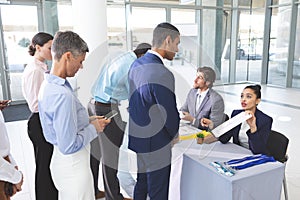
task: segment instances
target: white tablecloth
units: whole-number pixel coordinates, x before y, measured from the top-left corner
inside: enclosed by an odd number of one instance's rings
[[[249,150],[231,143],[223,144],[217,142],[210,144],[197,144],[195,139],[189,140],[181,141],[174,146],[172,151],[173,155],[171,171],[169,198],[171,200],[196,200],[200,199],[215,200],[224,199],[228,200],[232,199],[237,200],[267,200],[265,199],[279,200],[281,195],[281,190],[285,167],[284,164],[277,162],[267,163],[251,167],[237,172],[234,176],[230,177],[218,173],[209,163],[213,161],[227,161],[231,159],[241,158],[252,154]]]

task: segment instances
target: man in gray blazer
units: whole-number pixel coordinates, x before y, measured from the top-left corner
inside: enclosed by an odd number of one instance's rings
[[[184,120],[190,121],[192,125],[198,128],[207,131],[208,127],[201,126],[201,119],[206,118],[210,119],[214,123],[209,126],[210,129],[213,129],[225,121],[224,106],[224,102],[222,96],[212,89],[213,84],[216,78],[215,72],[212,68],[204,66],[197,69],[197,73],[196,77],[194,81],[193,88],[189,92],[186,100],[184,104],[180,109],[185,117],[181,117]]]

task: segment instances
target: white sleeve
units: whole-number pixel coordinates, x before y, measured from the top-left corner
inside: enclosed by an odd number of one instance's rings
[[[15,160],[14,159],[11,154],[8,155],[10,163],[10,164],[15,167],[17,166],[17,164]]]
[[[3,158],[0,155],[0,180],[9,182],[15,184],[21,182],[22,178],[22,173],[16,169],[15,168],[13,165],[8,162]]]

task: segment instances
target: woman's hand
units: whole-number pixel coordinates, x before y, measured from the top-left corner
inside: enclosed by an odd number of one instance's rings
[[[21,191],[22,190],[23,180],[23,175],[22,173],[22,178],[20,182],[14,185],[17,192]]]
[[[11,187],[12,185],[12,196],[16,194],[18,192],[22,190],[23,180],[23,175],[22,173],[22,177],[20,182],[16,184],[12,184]]]
[[[249,110],[248,110],[244,112],[247,112],[245,113],[252,115],[250,116],[253,116],[246,120],[246,121],[250,127],[250,131],[251,133],[255,133],[257,130],[256,122],[256,118],[253,112]]]
[[[93,124],[96,129],[98,133],[103,132],[104,128],[105,130],[106,125],[110,123],[111,121],[111,119],[105,119],[104,116],[92,116],[88,119],[90,119],[90,123]]]

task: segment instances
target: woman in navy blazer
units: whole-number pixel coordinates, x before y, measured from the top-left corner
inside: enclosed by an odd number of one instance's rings
[[[231,117],[233,117],[240,113],[244,111],[251,114],[253,116],[244,122],[246,123],[242,123],[229,131],[225,133],[218,138],[221,143],[227,143],[233,136],[233,143],[249,148],[254,154],[266,154],[266,146],[269,135],[272,125],[273,119],[258,109],[257,106],[261,99],[261,85],[250,85],[246,86],[241,94],[241,105],[243,109],[239,110],[233,110]],[[207,126],[210,122],[205,118],[202,123]]]

